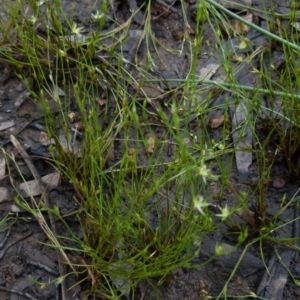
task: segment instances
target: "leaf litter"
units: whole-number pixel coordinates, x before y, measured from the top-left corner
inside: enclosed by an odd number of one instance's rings
[[[235,150],[236,172],[231,180],[237,179],[239,183],[246,183],[252,172],[251,167],[253,160],[252,150],[253,139],[252,130],[249,125],[252,120],[252,111],[248,110],[247,105],[241,101],[237,106],[231,104],[230,111],[231,109],[232,138]],[[195,275],[192,271],[187,276],[181,273],[180,277],[177,277],[177,282],[172,282],[171,285],[173,290],[166,292],[162,289],[163,299],[181,299],[186,292],[191,298],[202,291],[204,286],[205,296],[216,294],[222,282],[215,288],[213,284],[215,277],[204,275],[205,271],[210,270],[211,264],[209,267],[203,269],[203,273]],[[59,174],[50,172],[44,176],[39,176],[44,182],[37,180],[29,181],[19,184],[25,196],[33,197],[43,194],[43,186],[50,188],[54,188],[59,186]],[[210,79],[221,79],[215,75],[223,65],[213,58],[210,62],[199,66],[199,81]],[[80,148],[80,144],[77,139],[66,139],[62,133],[59,133],[59,140],[66,152],[77,154]],[[143,95],[151,100],[158,99],[162,99],[163,92],[153,84],[144,86]],[[230,1],[229,5],[227,1],[217,1],[227,8],[239,10],[241,6],[251,8],[251,1]],[[143,24],[145,17],[139,9],[136,1],[127,1],[127,3],[133,10],[135,14],[134,19],[139,25]],[[118,279],[111,274],[111,279],[121,290],[128,298],[129,294],[127,278],[122,277]],[[150,154],[155,152],[156,146],[156,140],[154,136],[149,136],[146,142],[146,153]],[[30,95],[25,89],[14,94],[19,96],[20,101],[15,102],[18,108],[24,105]],[[210,249],[209,257],[213,256],[215,252],[215,242],[220,238],[215,238],[203,245],[203,251]],[[156,12],[160,10],[165,15],[166,19],[171,18],[172,14],[167,15],[166,13],[173,3],[157,1],[159,5],[163,6],[166,10],[156,6]],[[222,126],[224,120],[220,117],[210,118],[210,123],[211,129],[217,129]],[[6,166],[3,156],[0,161],[1,180],[1,184],[5,181],[6,175]],[[24,142],[24,146],[27,142],[32,148],[34,144],[28,137],[31,133],[25,129],[23,134]],[[15,125],[14,121],[4,121],[1,123],[3,131]],[[3,184],[0,188],[5,196],[3,200],[7,200],[11,191]],[[247,34],[246,28],[237,23],[235,29],[237,33]],[[129,151],[132,157],[132,161],[136,161],[136,156],[140,155],[142,152],[135,153],[137,149],[133,148]],[[205,284],[197,290],[192,289],[199,280]],[[226,242],[222,243],[233,253],[235,249]],[[181,58],[175,58],[169,57],[170,61],[178,63]],[[168,77],[174,76],[170,68],[167,73]],[[228,268],[234,268],[237,258],[235,260]],[[12,113],[13,117],[19,121],[17,116],[13,110]],[[165,66],[159,66],[157,71],[162,71]],[[5,113],[2,110],[1,121],[8,110]],[[203,99],[207,101],[208,91]],[[230,290],[232,295],[238,291]],[[105,106],[107,100],[100,103]],[[72,129],[68,135],[72,137]],[[122,267],[127,270],[127,264]],[[9,98],[13,99],[12,92]],[[181,70],[184,75],[186,70]],[[247,287],[251,286],[250,280]],[[64,90],[60,95],[64,96]],[[44,147],[50,144],[44,143]],[[239,248],[237,255],[241,253]],[[195,120],[194,117],[189,124]],[[246,288],[242,291],[246,293]],[[53,183],[51,178],[55,179]],[[292,187],[291,192],[295,189]],[[163,64],[167,64],[166,60]],[[203,103],[200,99],[199,103]],[[13,259],[13,254],[10,259]],[[40,143],[42,146],[42,139]]]

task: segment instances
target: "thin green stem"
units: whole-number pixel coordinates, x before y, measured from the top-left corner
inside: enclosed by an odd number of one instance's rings
[[[297,51],[300,51],[300,47],[295,44],[288,41],[284,39],[279,36],[272,33],[263,29],[256,25],[248,21],[234,13],[230,11],[224,7],[220,4],[212,0],[206,0],[208,3],[222,11],[233,18],[245,24],[251,28],[283,44],[288,46],[293,49]]]

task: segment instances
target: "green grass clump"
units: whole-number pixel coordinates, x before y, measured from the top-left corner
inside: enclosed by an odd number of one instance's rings
[[[148,280],[155,278],[162,283],[167,274],[180,267],[189,267],[199,248],[192,245],[206,232],[212,229],[212,219],[206,214],[206,203],[201,197],[205,190],[205,183],[199,185],[199,178],[206,180],[212,177],[205,165],[207,158],[211,159],[211,153],[205,154],[200,158],[192,153],[200,150],[186,144],[180,137],[179,114],[174,101],[172,120],[167,121],[168,108],[158,107],[156,113],[149,114],[149,99],[139,100],[145,79],[136,80],[125,66],[123,56],[116,50],[125,40],[129,22],[110,31],[103,32],[104,14],[99,13],[99,18],[91,35],[83,41],[79,27],[61,14],[59,2],[52,4],[45,3],[46,10],[43,14],[35,3],[30,4],[31,14],[26,13],[23,2],[10,14],[15,21],[13,35],[8,27],[3,28],[2,45],[2,58],[15,66],[17,75],[25,82],[35,98],[42,102],[49,138],[55,141],[55,146],[51,148],[53,162],[67,179],[73,184],[80,209],[75,212],[84,235],[82,240],[75,236],[56,206],[50,211],[64,223],[68,232],[68,237],[61,237],[52,243],[57,247],[61,247],[68,257],[70,250],[79,262],[71,268],[81,277],[80,281],[93,280],[90,290],[112,298],[128,292],[128,284],[132,289],[141,279]],[[72,120],[68,117],[72,106],[82,127],[76,133],[71,135]],[[162,126],[166,133],[156,137],[150,122],[163,119]],[[174,152],[167,163],[163,158],[168,147]],[[73,149],[75,136],[80,139],[80,149]],[[39,208],[26,208],[37,216]],[[61,133],[68,145],[66,150],[61,141]],[[70,237],[77,247],[68,246]],[[117,280],[121,280],[121,286],[113,286]],[[21,10],[22,20],[16,15]],[[139,70],[142,76],[148,72]],[[84,265],[79,257],[85,257]],[[202,149],[198,142],[195,147]],[[116,151],[118,160],[113,157]],[[102,99],[106,105],[99,104]]]
[[[66,227],[67,237],[52,237],[52,244],[64,251],[66,260],[79,278],[79,282],[91,281],[90,290],[112,299],[128,293],[141,280],[157,279],[159,285],[171,271],[180,267],[195,267],[191,261],[199,254],[202,237],[207,233],[216,231],[223,223],[235,231],[237,244],[247,244],[268,240],[268,234],[280,227],[277,214],[270,223],[265,212],[265,183],[262,179],[270,176],[275,157],[270,161],[266,154],[274,133],[279,134],[284,154],[288,157],[298,151],[292,133],[298,134],[298,66],[295,61],[298,49],[294,40],[288,42],[288,36],[280,31],[272,34],[261,30],[263,34],[283,44],[284,51],[290,62],[273,79],[274,71],[269,73],[255,69],[257,58],[263,60],[270,50],[261,49],[232,64],[230,55],[222,48],[227,38],[222,32],[225,26],[230,31],[229,17],[239,18],[218,6],[212,1],[199,1],[195,16],[196,24],[195,36],[191,37],[185,32],[181,50],[167,49],[179,55],[188,43],[190,50],[191,64],[187,79],[180,79],[178,86],[168,91],[160,91],[165,103],[152,101],[146,91],[146,84],[157,84],[158,79],[152,75],[155,63],[149,48],[153,44],[159,58],[159,43],[151,31],[150,5],[146,9],[145,29],[141,37],[145,39],[147,47],[147,67],[142,69],[134,62],[126,62],[120,50],[127,39],[131,18],[123,25],[115,24],[114,29],[103,30],[110,2],[103,0],[103,6],[94,16],[90,35],[84,36],[82,27],[64,15],[59,1],[40,3],[33,1],[18,1],[16,5],[2,4],[1,9],[7,12],[7,20],[0,25],[1,60],[14,66],[17,74],[32,93],[32,101],[41,101],[49,137],[54,143],[50,149],[53,162],[66,179],[70,180],[76,192],[75,198],[80,208],[74,212],[84,236],[79,239],[69,227],[66,216],[62,216],[58,208],[48,208]],[[256,156],[261,177],[255,189],[246,194],[232,186],[230,175],[233,165],[235,151],[231,136],[234,131],[240,132],[239,138],[243,140],[243,131],[246,127],[250,129],[253,139],[250,149]],[[228,100],[216,107],[210,107],[210,99],[224,92],[230,92],[236,106],[242,103],[247,109],[245,121],[240,128],[230,128],[230,122],[224,122],[219,139],[213,140],[207,127],[207,118],[220,111],[229,119],[232,105]],[[217,82],[197,77],[197,61],[204,46],[213,53],[218,53],[224,72],[223,81]],[[252,67],[251,71],[257,73],[257,86],[250,87],[239,84],[235,75],[243,68],[245,61]],[[268,133],[264,141],[257,135],[257,128],[262,112],[267,113],[274,129]],[[201,23],[209,22],[216,37],[215,45],[204,45]],[[221,201],[229,187],[235,195],[235,206],[230,208]],[[250,216],[249,203],[255,197],[260,218],[254,219]],[[245,211],[247,222],[242,226],[230,218]],[[191,132],[187,126],[191,117],[197,121],[198,133]],[[259,99],[264,95],[270,97],[274,107],[265,107]],[[216,184],[220,184],[219,192],[209,194],[209,183]],[[278,95],[283,98],[280,112],[275,110],[275,99]],[[243,47],[249,42],[242,35],[238,35],[239,46]],[[290,124],[291,135],[283,137],[284,124]],[[205,101],[200,104],[196,102],[197,94],[207,94]],[[214,214],[207,208],[215,203],[219,208],[219,213]],[[72,265],[67,258],[71,252],[78,262]],[[42,207],[32,208],[26,207],[36,216]],[[210,169],[214,166],[220,170],[217,177]],[[293,167],[290,163],[289,168],[297,173],[300,166]],[[286,209],[283,202],[281,213]],[[62,144],[62,135],[67,145]],[[185,18],[185,26],[190,26]]]

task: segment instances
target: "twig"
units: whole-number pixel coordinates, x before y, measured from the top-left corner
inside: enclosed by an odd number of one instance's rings
[[[34,297],[27,293],[25,293],[11,289],[10,289],[0,286],[0,290],[15,294],[19,295],[20,296],[25,297],[31,300],[39,300],[35,298]]]
[[[11,225],[6,232],[5,236],[3,240],[0,244],[0,248],[2,248],[5,244],[10,234],[11,229]]]
[[[261,33],[272,39],[290,47],[292,49],[298,51],[300,50],[300,47],[295,43],[290,42],[285,39],[282,38],[278,35],[272,33],[244,19],[235,13],[227,9],[220,4],[213,0],[206,0],[206,2],[225,13],[231,17],[239,21],[253,29],[260,33]]]
[[[178,13],[178,10],[177,9],[173,7],[173,5],[175,2],[175,1],[171,4],[167,4],[165,1],[161,0],[156,0],[157,3],[166,8],[172,12]]]
[[[90,265],[89,267],[83,258],[81,258],[82,263],[84,264],[88,271],[89,276],[91,277],[92,285],[93,287],[96,283],[96,280],[94,275],[90,267]]]
[[[2,259],[2,258],[6,252],[11,246],[20,241],[26,238],[32,234],[31,232],[27,234],[12,242],[4,246],[0,251],[0,259]],[[8,234],[7,235],[8,237]]]
[[[10,139],[13,144],[17,149],[25,161],[28,167],[41,188],[45,187],[44,188],[43,197],[45,204],[48,209],[48,214],[52,231],[55,238],[57,239],[58,235],[57,232],[57,228],[54,215],[50,212],[50,204],[48,192],[38,172],[32,162],[30,157],[18,141],[13,135],[10,135]],[[59,271],[61,277],[65,278],[65,270],[63,262],[66,257],[65,253],[62,253],[60,247],[55,251],[57,251]],[[61,283],[62,299],[67,300],[66,292],[67,290],[66,281],[62,279]],[[49,235],[47,231],[42,225],[41,227],[48,237]],[[35,204],[38,206],[38,203]]]
[[[44,270],[53,275],[56,276],[58,275],[58,272],[44,264],[41,263],[37,261],[33,261],[33,260],[28,259],[27,258],[26,263],[37,267]]]

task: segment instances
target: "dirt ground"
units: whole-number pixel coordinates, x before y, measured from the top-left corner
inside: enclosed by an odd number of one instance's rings
[[[12,225],[9,236],[4,228],[10,224],[10,218],[4,223],[0,237],[0,299],[18,300],[29,299],[40,299],[45,300],[60,299],[59,285],[50,284],[58,275],[58,264],[55,250],[47,246],[48,240],[36,220],[24,211],[18,211],[19,219]],[[47,148],[41,141],[41,132],[46,132],[42,108],[30,98],[25,87],[15,74],[13,69],[6,64],[0,62],[0,145],[9,153],[14,153],[19,164],[19,170],[11,163],[10,168],[16,182],[20,179],[17,174],[20,169],[25,180],[32,180],[30,172],[9,140],[12,133],[32,157],[44,157],[33,162],[42,177],[55,170],[43,159],[49,155]],[[189,269],[180,269],[171,273],[164,285],[155,290],[141,282],[135,294],[135,299],[203,299],[209,296],[216,297],[226,285],[243,249],[223,258],[215,259],[201,268]],[[227,287],[227,294],[239,299],[251,292],[257,293],[265,273],[265,266],[260,258],[259,247],[254,245],[249,248],[236,274],[230,281]],[[182,39],[185,28],[178,0],[173,6],[178,12],[169,12],[167,8],[154,0],[152,4],[152,29],[156,37],[166,48],[175,49],[182,47]],[[267,212],[272,217],[280,208],[283,195],[290,199],[294,196],[299,187],[299,177],[292,178],[284,159],[278,160],[274,166],[265,196],[268,205]],[[155,62],[162,60],[164,64],[157,63],[155,71],[168,78],[184,78],[189,71],[190,59],[188,48],[183,48],[183,54],[179,55],[173,54],[158,46],[159,58],[154,47],[151,53]],[[91,15],[97,11],[101,1],[89,0],[74,1],[61,0],[66,16],[70,15],[79,25],[86,28],[87,34],[93,27]],[[50,193],[50,201],[57,203],[63,214],[73,210],[75,205],[73,199],[74,191],[69,183],[62,183],[59,187],[53,188]],[[197,73],[206,75],[213,66],[217,66],[209,78],[216,81],[224,72],[211,48],[205,49],[205,44],[202,53],[198,60]],[[234,189],[250,194],[254,183],[259,173],[257,162],[254,157],[248,175],[242,185],[237,171],[234,167],[229,178]],[[216,242],[230,246],[234,243],[231,238],[217,233],[206,237],[195,265],[205,261],[213,256]],[[0,204],[0,217],[4,218],[11,210],[11,215],[15,216],[13,192],[9,178],[5,177],[0,182],[2,197]],[[288,300],[300,299],[300,289],[290,274],[284,286],[282,298]],[[115,12],[111,15],[121,23],[125,22],[131,14],[126,1],[115,2]],[[255,74],[250,72],[246,64],[238,75],[240,84],[254,86],[257,79]],[[294,278],[300,280],[300,259],[294,252],[288,269]],[[69,290],[68,299],[85,299],[86,284]],[[265,38],[255,32],[250,31],[247,36],[258,47],[264,46]],[[188,21],[193,31],[195,24],[192,7],[195,1],[186,1]],[[204,23],[204,39],[208,43],[214,43],[214,36],[209,25]],[[141,66],[145,61],[145,44],[142,43],[138,50],[138,62]],[[132,36],[123,50],[125,57],[129,59],[131,54],[129,50],[136,42]],[[225,191],[223,201],[229,205],[234,202],[234,194],[229,189]],[[130,31],[133,36],[143,30],[143,26],[136,21],[132,23]],[[281,50],[278,46],[267,60],[275,60],[280,64]],[[78,237],[82,234],[76,220],[70,219],[70,226]],[[230,97],[230,92],[216,96],[212,101],[212,105],[222,102],[225,97]],[[293,207],[289,207],[284,216],[284,222],[288,222],[293,216]],[[272,249],[265,247],[265,257],[267,264],[272,256]],[[220,134],[219,129],[210,128],[211,136],[216,139]],[[278,1],[278,8],[289,7],[289,1]],[[68,279],[68,286],[75,284],[78,279],[70,275]],[[256,133],[264,140],[265,134],[261,126]],[[121,153],[116,144],[114,152],[116,160]],[[285,236],[292,234],[292,227],[281,233]],[[211,193],[216,193],[220,186],[210,186]],[[95,294],[88,299],[102,299]],[[265,20],[259,19],[259,25],[264,26]],[[272,286],[264,285],[263,290],[269,290]],[[233,44],[237,42],[233,38],[228,40]],[[16,105],[17,101],[23,101],[21,106]],[[107,22],[107,29],[114,25]],[[229,42],[223,45],[229,48]],[[200,131],[194,128],[196,135]],[[199,95],[200,100],[206,95]],[[166,154],[165,161],[170,158]],[[216,168],[215,173],[221,172]],[[0,162],[4,160],[0,155]],[[253,1],[253,6],[257,1]]]

